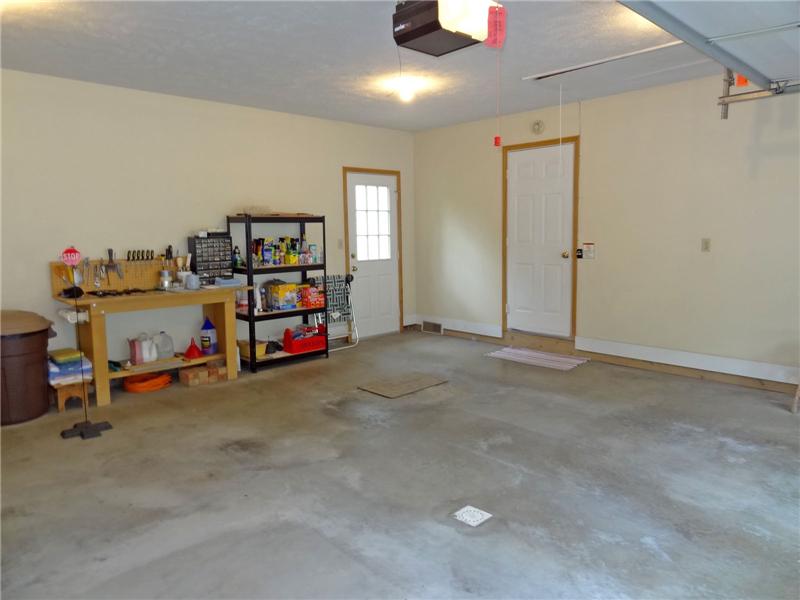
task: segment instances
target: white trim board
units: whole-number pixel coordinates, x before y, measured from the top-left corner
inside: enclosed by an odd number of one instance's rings
[[[416,314],[404,314],[403,319],[403,327],[420,324],[422,322]]]
[[[726,357],[624,343],[612,341],[580,337],[575,337],[575,348],[579,350],[624,357],[703,370],[743,376],[772,381],[797,384],[800,377],[800,368],[787,365],[773,364]]]
[[[429,321],[437,323],[441,323],[444,329],[468,333],[490,337],[501,338],[503,337],[501,325],[497,324],[489,324],[458,320],[436,316],[418,315],[414,315],[415,320],[413,324],[420,324],[424,321]],[[412,324],[409,318],[404,318],[405,324]]]

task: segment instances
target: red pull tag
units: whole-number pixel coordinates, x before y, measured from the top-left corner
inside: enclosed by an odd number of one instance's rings
[[[501,136],[497,135],[499,136],[494,136],[494,146],[496,147],[500,147],[502,143]]]
[[[494,48],[502,48],[506,35],[506,7],[498,6],[489,7],[488,20],[488,35],[484,43],[487,47]]]

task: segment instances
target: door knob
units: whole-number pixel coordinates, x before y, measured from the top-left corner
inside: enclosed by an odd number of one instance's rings
[[[358,270],[358,267],[355,265],[353,265],[351,269],[354,273],[355,272]]]
[[[566,259],[569,258],[570,254],[568,250],[567,252],[566,250],[561,253],[562,258]]]
[[[355,253],[351,253],[351,259],[355,259],[356,258],[356,254]]]

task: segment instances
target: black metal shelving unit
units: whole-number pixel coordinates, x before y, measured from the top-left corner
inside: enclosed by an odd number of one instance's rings
[[[252,228],[253,224],[274,224],[279,223],[294,224],[298,226],[301,239],[306,234],[306,224],[313,223],[322,224],[322,256],[327,257],[325,216],[307,215],[256,216],[239,214],[227,217],[228,234],[232,236],[231,225],[239,224],[244,225],[245,237],[246,267],[237,267],[233,269],[234,274],[246,275],[248,288],[248,308],[246,312],[236,311],[236,319],[248,322],[249,341],[250,347],[249,358],[241,357],[242,365],[246,363],[251,372],[256,372],[259,368],[277,365],[318,356],[329,357],[329,338],[325,335],[325,348],[302,353],[262,358],[256,358],[256,331],[255,326],[256,322],[295,317],[302,317],[303,323],[308,323],[310,315],[325,313],[327,322],[327,296],[324,308],[305,308],[255,313],[255,276],[294,272],[301,272],[301,283],[309,281],[308,271],[323,271],[323,282],[327,275],[326,262],[307,265],[287,265],[264,267],[257,267],[253,265],[251,249],[253,237]]]

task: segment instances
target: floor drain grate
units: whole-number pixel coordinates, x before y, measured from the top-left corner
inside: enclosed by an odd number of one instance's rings
[[[492,514],[472,506],[468,505],[452,514],[454,518],[473,527],[476,527],[483,523],[492,517]]]

